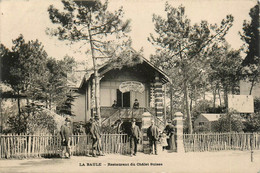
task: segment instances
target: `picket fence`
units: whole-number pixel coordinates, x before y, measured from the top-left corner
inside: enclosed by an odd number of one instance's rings
[[[210,151],[231,150],[259,150],[260,148],[260,134],[258,133],[208,133],[206,134],[184,134],[183,139],[185,152],[197,152]]]
[[[16,134],[10,134],[6,135],[0,135],[0,158],[18,158],[41,157],[60,157],[62,149],[61,144],[61,139],[59,135],[50,135],[42,134],[38,135]],[[127,154],[129,151],[128,139],[126,134],[102,134],[101,139],[102,149],[103,153],[108,154]],[[82,155],[92,155],[92,140],[90,135],[73,135],[71,139],[71,150],[72,154],[77,156]]]
[[[59,135],[50,135],[42,134],[38,135],[16,134],[10,134],[6,135],[0,135],[0,158],[19,158],[42,157],[59,157],[62,150],[61,145],[61,139]],[[260,150],[260,133],[210,133],[208,134],[183,134],[183,140],[185,152],[200,152],[209,151],[232,150]],[[128,136],[125,134],[102,134],[101,139],[102,149],[103,153],[108,154],[126,154],[130,152]],[[88,135],[73,135],[71,142],[71,151],[74,156],[87,156],[92,154],[92,138]]]

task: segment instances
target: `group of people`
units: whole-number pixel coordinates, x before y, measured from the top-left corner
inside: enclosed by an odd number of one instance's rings
[[[91,136],[92,140],[92,156],[95,157],[100,156],[104,156],[101,149],[101,135],[100,128],[98,124],[98,120],[99,120],[98,116],[95,116],[95,118],[91,118],[90,121],[91,124],[90,131]],[[61,137],[62,153],[62,158],[70,158],[71,156],[70,146],[71,144],[71,140],[70,138],[72,134],[71,133],[72,131],[70,125],[71,120],[68,118],[65,119],[65,124],[61,126],[61,130],[60,133]]]
[[[153,154],[157,155],[158,153],[157,145],[158,141],[160,141],[162,146],[162,149],[168,149],[172,150],[175,146],[174,137],[174,126],[169,121],[168,123],[163,132],[164,133],[160,133],[159,127],[155,126],[153,119],[150,126],[147,130],[147,134],[149,141],[150,150],[150,154]],[[91,123],[90,132],[92,140],[92,156],[95,157],[99,156],[103,156],[102,150],[101,147],[101,135],[100,128],[98,124],[99,119],[96,115],[95,118],[91,118],[90,121]],[[61,126],[61,131],[60,131],[62,142],[61,140],[62,150],[62,157],[68,158],[72,157],[71,156],[70,146],[71,140],[70,141],[71,131],[69,123],[71,122],[69,118],[65,118],[65,124]],[[142,138],[142,134],[139,127],[136,124],[136,120],[132,119],[129,137],[130,145],[130,156],[136,156],[137,152],[137,146],[139,142],[140,142]],[[116,132],[121,133],[120,127],[119,126]],[[119,124],[122,125],[122,119]],[[153,152],[154,149],[154,153]]]
[[[139,103],[138,99],[135,99],[135,100],[133,104],[133,109],[138,109],[139,107]],[[114,102],[112,105],[113,108],[118,108],[119,107],[117,102],[115,99]]]
[[[153,154],[157,155],[158,153],[157,143],[160,142],[162,147],[162,150],[169,149],[169,150],[173,150],[175,147],[174,133],[174,129],[175,129],[171,122],[172,121],[168,121],[168,123],[165,128],[163,132],[161,132],[157,126],[155,126],[154,122],[152,119],[150,127],[147,130],[147,134],[149,141],[150,150],[150,154]],[[153,152],[154,149],[154,153]]]
[[[169,149],[167,150],[172,150],[175,148],[174,129],[175,129],[170,120],[161,134],[161,132],[158,127],[154,124],[154,120],[151,120],[151,124],[147,130],[147,136],[149,140],[150,154],[153,154],[158,155],[158,151],[157,146],[158,142],[160,142],[162,147],[162,150]],[[137,145],[141,140],[142,136],[141,132],[139,128],[136,124],[136,120],[134,118],[132,121],[131,129],[129,137],[130,137],[130,152],[131,157],[134,156],[136,156],[137,150]]]

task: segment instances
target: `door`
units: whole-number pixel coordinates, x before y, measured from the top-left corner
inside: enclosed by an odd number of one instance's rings
[[[124,107],[129,108],[130,106],[130,92],[128,92],[122,93],[118,88],[117,90],[117,101],[118,107]]]

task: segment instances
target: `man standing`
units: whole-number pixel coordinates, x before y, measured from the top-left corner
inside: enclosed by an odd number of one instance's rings
[[[151,125],[147,130],[147,135],[149,139],[150,150],[150,154],[153,154],[153,145],[154,147],[155,155],[157,155],[157,142],[159,138],[159,131],[158,126],[157,128],[154,124],[154,120],[151,121]]]
[[[91,118],[90,120],[91,122],[91,126],[90,131],[93,143],[92,141],[92,148],[93,154],[92,152],[93,157],[97,157],[97,155],[96,151],[98,151],[98,154],[101,156],[103,156],[101,149],[101,136],[100,129],[97,123],[98,119],[99,120],[97,116],[95,116],[95,119]]]
[[[119,118],[117,125],[116,132],[119,134],[123,133],[123,131],[122,127],[123,121],[120,119]]]
[[[65,157],[66,157],[66,153],[68,153],[68,157],[66,158],[70,158],[71,154],[70,149],[70,143],[71,129],[69,125],[71,121],[69,120],[71,119],[67,118],[65,120],[65,124],[61,126],[61,132],[60,130],[61,137],[62,153],[62,158]]]
[[[132,122],[130,134],[130,142],[131,158],[133,155],[136,156],[137,150],[137,145],[138,143],[141,139],[141,133],[139,127],[135,124],[136,122],[135,118],[134,120],[133,118]]]

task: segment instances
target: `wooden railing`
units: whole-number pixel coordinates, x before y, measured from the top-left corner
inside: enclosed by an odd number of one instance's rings
[[[61,153],[62,149],[61,144],[61,139],[59,135],[47,135],[43,134],[37,135],[33,135],[19,134],[21,135],[13,134],[7,135],[0,135],[0,158],[17,158],[40,157],[59,157]],[[127,154],[129,151],[129,145],[128,138],[126,134],[102,134],[101,140],[102,148],[103,153],[112,154]],[[71,147],[72,155],[92,155],[92,138],[88,135],[73,135],[71,139]]]
[[[139,122],[142,118],[142,114],[145,112],[146,108],[133,109],[131,108],[115,108],[109,107],[111,108],[105,107],[101,107],[101,112],[104,112],[101,114],[102,120],[102,124],[106,125],[110,125],[114,124],[117,120],[122,119],[130,119],[134,118],[138,120]],[[104,116],[105,113],[107,113],[108,114]]]
[[[184,134],[183,138],[184,146],[186,152],[198,152],[209,151],[230,150],[259,150],[260,148],[260,134],[258,133],[209,133],[205,134]]]

